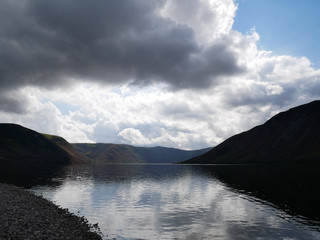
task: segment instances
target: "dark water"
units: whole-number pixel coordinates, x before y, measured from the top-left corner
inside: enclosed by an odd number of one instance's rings
[[[30,167],[26,170],[21,168],[7,169],[1,167],[0,181],[13,183],[27,188],[53,201],[57,204],[75,213],[86,216],[91,223],[98,223],[106,239],[261,239],[320,239],[320,201],[319,193],[320,181],[319,166],[252,166],[248,165],[230,166],[150,165],[78,165],[74,166],[43,168],[39,167]],[[32,175],[25,173],[31,171]]]

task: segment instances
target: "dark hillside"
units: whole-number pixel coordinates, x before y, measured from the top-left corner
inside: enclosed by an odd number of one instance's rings
[[[320,163],[320,101],[313,101],[311,103],[299,106],[278,114],[273,117],[264,124],[256,127],[250,130],[234,136],[226,140],[207,153],[187,161],[185,163],[225,164],[236,163],[303,163],[309,162]]]
[[[0,160],[3,164],[4,162],[15,163],[69,163],[75,160],[68,152],[53,141],[46,137],[42,134],[19,125],[13,124],[0,124]]]
[[[66,152],[69,156],[70,157],[70,161],[74,163],[83,163],[88,162],[88,160],[85,156],[81,154],[68,142],[63,138],[59,136],[44,134],[43,134],[44,136],[53,142]]]

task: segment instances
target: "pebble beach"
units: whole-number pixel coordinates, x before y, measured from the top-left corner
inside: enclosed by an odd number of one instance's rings
[[[12,185],[4,184],[0,183],[0,240],[31,240],[35,239],[58,240],[98,240],[102,239],[97,224],[89,224],[87,220],[83,217],[77,216],[47,200],[28,191]]]

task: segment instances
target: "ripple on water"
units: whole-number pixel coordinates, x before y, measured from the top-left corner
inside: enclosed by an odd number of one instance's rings
[[[260,197],[264,194],[272,196],[267,192],[258,193],[247,188],[245,184],[235,186],[228,175],[223,172],[200,168],[195,166],[151,165],[117,166],[107,165],[97,167],[85,168],[85,174],[81,176],[81,167],[66,169],[67,175],[59,186],[37,186],[32,189],[43,194],[60,205],[87,217],[93,223],[97,222],[108,240],[111,236],[117,239],[300,239],[320,239],[319,222],[310,225],[311,219],[293,214],[271,199]]]

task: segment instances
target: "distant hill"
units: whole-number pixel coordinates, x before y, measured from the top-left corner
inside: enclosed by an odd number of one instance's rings
[[[172,148],[158,147],[146,148],[120,144],[71,144],[61,137],[47,134],[42,134],[16,124],[0,124],[0,163],[85,163],[89,162],[106,163],[174,163],[186,160],[204,153],[211,148],[191,151],[186,151]]]
[[[59,136],[45,134],[41,134],[43,135],[47,138],[53,142],[57,145],[67,153],[71,162],[73,163],[77,163],[88,162],[88,160],[85,156],[80,153],[68,142],[63,138]]]
[[[145,162],[141,158],[135,151],[134,147],[127,145],[116,144],[92,143],[75,143],[77,144],[72,144],[75,149],[80,153],[84,155],[88,158],[95,161],[99,162],[108,163],[140,163]]]
[[[99,162],[108,163],[175,163],[186,160],[191,158],[202,154],[210,150],[211,148],[202,149],[198,150],[188,151],[172,148],[160,147],[136,147],[128,145],[120,144],[102,144],[104,143],[92,144],[78,143],[76,144],[72,144],[80,153],[91,159]]]
[[[7,162],[12,163],[60,163],[83,162],[87,161],[85,157],[75,151],[73,147],[65,140],[61,137],[42,134],[27,128],[14,124],[4,124],[0,123],[0,162],[3,163]]]
[[[207,148],[196,150],[182,150],[174,148],[169,148],[157,146],[158,147],[136,147],[137,152],[146,162],[151,163],[175,163],[189,159],[203,154],[207,152],[213,148]]]
[[[256,127],[250,130],[234,136],[226,140],[207,153],[184,162],[185,163],[200,164],[229,164],[252,163],[320,163],[320,101],[313,101],[313,102],[293,108],[285,112],[279,113],[273,117],[264,124]]]

